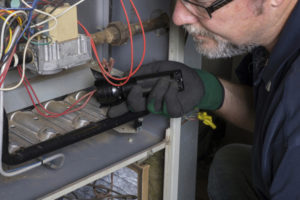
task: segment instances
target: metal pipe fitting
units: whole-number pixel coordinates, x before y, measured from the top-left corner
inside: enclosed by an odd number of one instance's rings
[[[126,43],[129,38],[129,35],[128,26],[121,22],[117,21],[118,22],[113,22],[108,25],[107,28],[102,31],[92,34],[91,33],[93,41],[94,39],[95,44],[102,44],[107,43],[115,46],[119,46],[125,43]],[[145,32],[147,32],[161,28],[168,28],[169,26],[169,19],[168,14],[164,13],[159,16],[159,17],[142,22],[144,29]],[[142,33],[142,31],[141,27],[139,23],[134,23],[136,24],[131,24],[132,35],[136,35]]]

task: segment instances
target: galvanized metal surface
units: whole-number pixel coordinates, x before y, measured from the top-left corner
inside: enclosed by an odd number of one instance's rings
[[[140,152],[129,157],[114,164],[87,176],[61,188],[38,199],[49,200],[51,200],[62,196],[68,193],[86,185],[101,178],[129,165],[146,158],[150,156],[154,153],[164,149],[165,148],[168,141],[164,140],[159,143],[148,148]]]
[[[163,148],[164,148],[164,131],[168,124],[166,118],[150,115],[145,118],[142,130],[137,134],[120,134],[114,131],[110,131],[67,147],[53,153],[62,152],[65,156],[65,165],[60,170],[51,170],[41,167],[34,170],[18,176],[10,178],[0,177],[0,195],[1,199],[10,199],[19,200],[36,199],[53,191],[65,189],[61,194],[65,194],[102,177],[114,171],[143,158],[148,155]],[[74,183],[71,188],[69,184]]]
[[[106,119],[106,114],[107,108],[100,108],[100,105],[93,97],[90,102],[81,110],[64,115],[57,118],[47,118],[42,116],[38,114],[37,109],[28,110],[24,111],[17,111],[9,114],[9,134],[10,140],[9,149],[9,153],[12,153],[23,147],[27,147],[37,143],[42,142],[55,137],[59,135],[63,135],[73,130],[81,128],[87,125],[92,122],[102,121],[100,120]],[[72,104],[78,100],[88,92],[80,91],[73,94],[67,96],[64,100],[58,101],[51,100],[44,103],[44,107],[48,110],[55,113],[61,113],[68,109]],[[42,111],[41,107],[38,105],[38,109]],[[80,106],[81,102],[77,107]]]
[[[28,78],[38,97],[41,103],[43,102],[81,90],[89,87],[93,85],[94,79],[88,64],[78,67],[67,70],[54,75],[46,76],[36,76],[32,74],[28,73]],[[10,113],[33,105],[28,95],[24,86],[21,86],[15,90],[4,93],[4,106],[7,113]],[[15,84],[15,81],[18,81],[20,77],[16,71],[11,71],[8,75],[6,82],[6,86],[10,85]]]
[[[66,41],[60,43],[54,42],[48,45],[33,46],[32,51],[35,56],[32,62],[26,65],[27,68],[38,73],[42,75],[48,75],[57,73],[63,70],[82,65],[88,62],[92,58],[92,54],[90,42],[90,38],[84,35],[79,35],[77,39]]]
[[[90,71],[88,64],[82,67],[77,67],[67,70],[65,70],[57,74],[48,76],[42,76],[34,78],[31,82],[41,102],[56,98],[77,91],[87,88],[93,85],[94,81],[94,77]],[[110,1],[89,0],[81,4],[77,7],[78,19],[91,33],[97,32],[102,28],[106,27],[109,22],[110,8]],[[7,112],[9,113],[32,105],[30,100],[24,87],[19,88],[9,92],[5,92],[4,97],[4,104]],[[13,70],[8,75],[5,82],[6,86],[13,84],[18,81],[20,77],[17,72]],[[109,49],[108,45],[97,46],[98,54],[100,58],[109,58]],[[37,76],[26,72],[26,74],[29,78]],[[76,0],[66,0],[72,4],[77,2]],[[79,29],[79,33],[85,34],[83,30]]]

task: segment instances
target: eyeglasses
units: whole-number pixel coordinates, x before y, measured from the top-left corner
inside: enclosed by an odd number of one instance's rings
[[[222,7],[234,0],[218,0],[214,1],[211,5],[207,6],[204,4],[208,4],[207,3],[199,1],[200,0],[181,0],[182,2],[189,11],[194,15],[198,17],[208,19],[212,18],[212,13]]]

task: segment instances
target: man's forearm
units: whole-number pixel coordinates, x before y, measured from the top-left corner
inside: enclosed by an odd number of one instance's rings
[[[253,92],[251,87],[232,83],[221,79],[222,80],[220,80],[224,87],[225,94],[224,98],[224,102],[222,106],[219,110],[216,111],[216,113],[228,121],[241,128],[245,129],[249,131],[253,131],[254,129],[254,123],[255,115],[253,103]]]

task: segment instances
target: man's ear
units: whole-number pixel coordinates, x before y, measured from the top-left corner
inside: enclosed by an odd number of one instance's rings
[[[277,7],[281,5],[285,0],[271,0],[271,6],[273,7]]]

